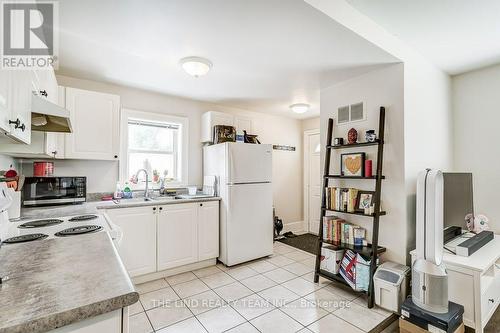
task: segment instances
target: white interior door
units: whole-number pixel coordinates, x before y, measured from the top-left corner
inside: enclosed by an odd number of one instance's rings
[[[305,145],[307,149],[305,159],[306,168],[305,169],[306,174],[304,178],[305,178],[307,185],[305,189],[307,197],[306,213],[306,219],[308,226],[308,233],[318,234],[321,209],[321,178],[320,155],[320,135],[318,130],[305,135]]]

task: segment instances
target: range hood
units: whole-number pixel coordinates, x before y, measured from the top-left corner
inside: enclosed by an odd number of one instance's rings
[[[31,115],[31,130],[35,131],[52,132],[71,133],[72,129],[69,111],[53,103],[42,97],[32,94]]]

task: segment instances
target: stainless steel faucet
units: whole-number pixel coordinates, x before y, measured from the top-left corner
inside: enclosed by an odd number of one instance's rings
[[[149,183],[149,177],[148,173],[146,169],[139,169],[134,177],[136,181],[138,181],[138,177],[141,171],[145,173],[146,179],[145,189],[144,194],[144,200],[146,200],[146,201],[150,199],[149,196],[149,187],[148,189]]]

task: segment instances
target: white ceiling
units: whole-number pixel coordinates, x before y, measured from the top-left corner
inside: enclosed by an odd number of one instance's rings
[[[255,111],[275,113],[300,118],[319,116],[319,92],[322,88],[398,60],[345,28],[301,0],[153,0],[149,1],[75,0],[60,1],[60,65],[58,73],[83,78],[115,83]],[[213,67],[207,76],[196,79],[187,75],[177,63],[185,56],[204,56],[213,62]],[[311,103],[312,111],[302,115],[294,115],[287,106],[300,102]]]
[[[347,0],[351,5],[387,30],[414,48],[430,61],[443,70],[453,75],[490,65],[500,62],[500,0],[352,0]]]

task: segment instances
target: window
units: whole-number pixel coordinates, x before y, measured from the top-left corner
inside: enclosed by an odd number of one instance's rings
[[[131,180],[141,168],[148,171],[150,184],[154,187],[158,187],[163,178],[166,186],[176,186],[187,185],[187,119],[183,118],[144,112],[124,110],[122,122],[123,144],[123,155],[126,159],[122,165],[120,178],[122,182],[129,181],[134,189],[144,188],[145,182],[145,175],[141,172],[137,184],[132,184]]]

